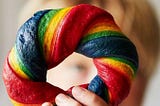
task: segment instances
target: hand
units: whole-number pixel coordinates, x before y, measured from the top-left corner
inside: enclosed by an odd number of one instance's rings
[[[66,95],[60,93],[55,99],[56,104],[59,106],[108,106],[110,105],[106,105],[108,104],[98,96],[95,94],[83,88],[79,87],[74,87],[72,90],[73,97],[76,99],[74,99]],[[52,106],[52,104],[47,102],[48,103],[45,103],[41,106]]]

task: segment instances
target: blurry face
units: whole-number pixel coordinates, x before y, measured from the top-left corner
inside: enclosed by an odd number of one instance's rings
[[[84,56],[77,53],[73,53],[68,57],[61,63],[56,67],[50,70],[48,70],[47,77],[47,81],[52,84],[61,88],[65,90],[69,89],[71,86],[78,85],[82,84],[89,83],[97,73],[96,69],[93,63],[91,58],[88,58]]]

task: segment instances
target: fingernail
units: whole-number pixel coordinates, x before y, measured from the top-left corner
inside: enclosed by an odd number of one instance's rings
[[[72,94],[76,96],[77,97],[81,97],[85,91],[85,89],[77,86],[75,87],[73,87],[72,92]]]
[[[58,94],[55,99],[57,105],[59,105],[63,103],[64,103],[67,98],[64,94]]]

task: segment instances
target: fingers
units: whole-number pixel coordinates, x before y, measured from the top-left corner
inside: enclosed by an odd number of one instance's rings
[[[56,105],[61,106],[83,106],[81,104],[72,98],[68,96],[63,94],[58,94],[60,95],[57,95],[55,99]],[[41,105],[43,106],[52,106],[54,105],[49,102],[46,102]]]
[[[87,90],[83,88],[79,87],[73,87],[72,92],[73,96],[75,99],[72,98],[66,95],[60,93],[60,94],[56,96],[55,101],[58,106],[110,106],[107,103],[98,96],[90,91]],[[45,103],[41,106],[52,106],[52,104],[50,103],[46,103],[48,102]]]
[[[83,88],[79,87],[74,87],[72,90],[73,97],[82,104],[86,106],[108,106],[110,105],[106,105],[108,104],[100,98],[100,97],[93,93]]]
[[[57,97],[55,99],[56,104],[59,106],[82,106],[80,103],[68,96],[63,94],[61,94],[57,95]]]

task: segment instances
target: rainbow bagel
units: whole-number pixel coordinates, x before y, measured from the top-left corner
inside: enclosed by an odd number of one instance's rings
[[[65,91],[46,82],[46,74],[47,70],[54,67],[63,61],[66,57],[75,52],[82,54],[88,57],[93,58],[94,63],[97,69],[98,73],[96,77],[84,88],[91,90],[104,99],[107,103],[116,105],[120,103],[128,94],[131,86],[131,82],[135,75],[138,67],[138,58],[135,46],[133,44],[129,39],[124,36],[117,25],[115,23],[111,15],[107,12],[97,7],[85,4],[79,5],[67,8],[40,11],[34,14],[34,16],[32,17],[22,25],[17,34],[16,42],[14,46],[11,50],[5,62],[3,74],[3,78],[10,98],[15,106],[40,106],[42,103],[47,101],[55,104],[54,100],[57,94],[62,93],[72,95],[69,91]]]

